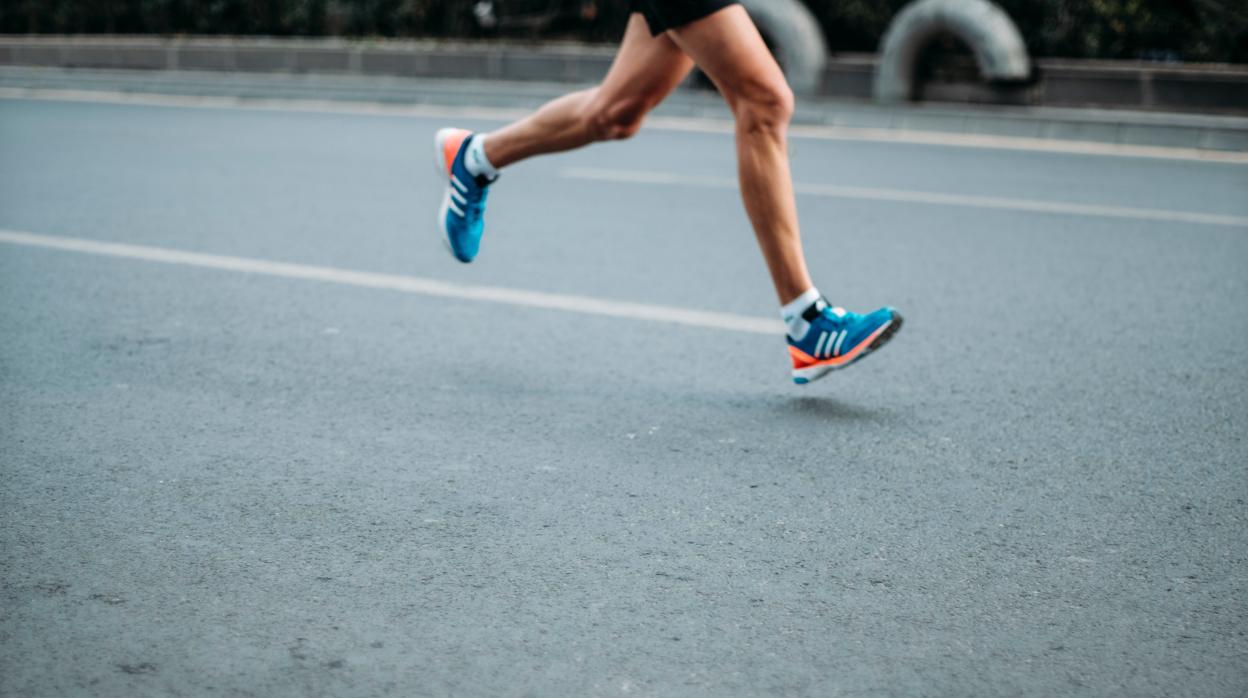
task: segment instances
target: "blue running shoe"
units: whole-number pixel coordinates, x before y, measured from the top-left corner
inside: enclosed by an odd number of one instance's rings
[[[804,317],[810,324],[809,330],[800,342],[788,337],[789,351],[793,361],[792,377],[795,383],[804,384],[817,380],[832,371],[852,364],[879,348],[892,338],[901,327],[903,320],[900,314],[892,307],[885,307],[865,315],[848,312],[841,308],[828,306],[821,300],[806,311]]]
[[[460,261],[466,263],[473,261],[478,253],[484,225],[484,212],[489,186],[494,180],[483,177],[475,177],[469,173],[464,164],[465,151],[474,134],[466,129],[445,128],[438,131],[435,137],[435,161],[438,172],[448,184],[438,216],[438,224],[453,255]]]

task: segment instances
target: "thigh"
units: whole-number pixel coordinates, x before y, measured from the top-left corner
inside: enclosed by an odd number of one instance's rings
[[[687,76],[693,66],[693,61],[667,34],[651,35],[644,17],[639,13],[632,13],[618,52],[599,89],[600,96],[609,101],[638,101],[650,106],[658,104]]]
[[[693,59],[699,68],[707,74],[730,103],[742,98],[763,97],[774,94],[778,86],[787,86],[782,70],[768,49],[755,25],[743,7],[736,3],[712,14],[666,32],[677,46]]]

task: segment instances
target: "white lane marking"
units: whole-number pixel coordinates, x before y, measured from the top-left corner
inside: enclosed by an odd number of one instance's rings
[[[410,105],[359,101],[284,98],[280,99],[177,95],[135,92],[0,87],[0,99],[18,99],[183,108],[222,109],[453,119],[510,122],[531,114],[531,109],[467,106],[459,107],[417,104]],[[1077,155],[1179,160],[1248,165],[1248,152],[1176,147],[1154,146],[949,132],[798,124],[790,127],[790,138],[835,141],[860,141],[914,145],[1027,151]],[[728,134],[735,130],[729,118],[657,116],[647,118],[646,129]]]
[[[386,274],[193,252],[157,247],[107,242],[0,229],[0,242],[89,254],[294,279],[317,281],[461,300],[478,301],[620,318],[670,323],[695,327],[779,336],[784,329],[778,320],[663,306],[616,301],[580,296],[495,287],[460,284],[419,277]]]
[[[0,87],[0,99],[12,99],[179,108],[242,110],[373,116],[396,116],[442,118],[455,118],[507,122],[528,115],[532,110],[514,108],[476,107],[471,106],[457,107],[414,104],[408,105],[365,101],[239,97],[196,95],[179,95],[136,92]]]
[[[1005,136],[1001,135],[857,127],[841,127],[794,124],[790,126],[790,137],[829,140],[867,141],[904,144],[1053,153],[1079,155],[1176,160],[1191,160],[1246,165],[1248,161],[1248,152],[1161,146],[1153,146],[1046,138]]]
[[[1248,227],[1248,217],[1195,212],[1110,206],[1069,202],[1049,201],[862,187],[795,183],[794,190],[799,194],[859,200],[884,201],[1072,215],[1077,216],[1175,222],[1234,227]],[[564,169],[560,175],[566,178],[667,186],[676,185],[723,189],[738,189],[736,178],[684,175],[668,172],[577,167]]]
[[[1059,154],[1196,161],[1248,165],[1248,152],[1165,146],[1155,146],[1048,138],[971,133],[804,124],[792,124],[789,128],[789,140],[802,139],[844,141],[862,141],[899,144],[1055,153]],[[647,119],[645,127],[667,130],[713,133],[732,133],[736,130],[733,121],[726,119],[653,116]]]

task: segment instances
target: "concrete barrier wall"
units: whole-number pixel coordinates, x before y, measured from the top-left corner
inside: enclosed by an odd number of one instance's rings
[[[331,39],[97,37],[24,36],[0,35],[0,65],[127,69],[331,73],[482,79],[537,80],[568,82],[593,82],[605,75],[614,55],[614,48],[568,44],[528,45],[407,41],[352,41]]]
[[[190,38],[20,36],[0,35],[0,65],[161,70],[189,70],[386,75],[393,76],[591,83],[605,75],[614,55],[614,47],[573,44],[457,43],[414,41],[352,41],[336,39]],[[1020,104],[1042,106],[1084,106],[1236,114],[1248,114],[1248,66],[1196,66],[1135,62],[1037,60],[1041,79],[1028,87],[997,88],[984,83],[928,84],[923,91],[925,99],[956,102]],[[838,54],[830,58],[817,93],[825,96],[870,100],[877,59],[873,54]]]

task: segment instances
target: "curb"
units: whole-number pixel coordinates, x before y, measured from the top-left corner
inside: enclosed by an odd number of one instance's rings
[[[543,43],[324,38],[0,35],[0,65],[111,69],[313,73],[525,81],[596,82],[606,74],[617,47],[561,42]],[[1036,61],[1039,79],[1034,85],[1007,87],[978,82],[973,69],[955,82],[928,83],[923,89],[926,98],[957,103],[1008,103],[1017,105],[1165,110],[1177,112],[1238,114],[1248,116],[1248,66],[1213,64],[1172,64],[1145,62],[1048,59]],[[878,58],[874,54],[832,54],[814,94],[836,98],[871,99]]]
[[[251,99],[297,99],[388,104],[529,110],[569,91],[569,83],[556,82],[423,79],[354,75],[62,69],[0,66],[0,87],[15,90],[83,91]],[[931,105],[885,106],[850,100],[800,99],[793,123],[801,125],[943,134],[960,134],[1215,151],[1248,152],[1248,118],[1220,116],[1077,109]],[[674,93],[655,111],[656,115],[731,120],[731,115],[717,93],[687,87]]]

